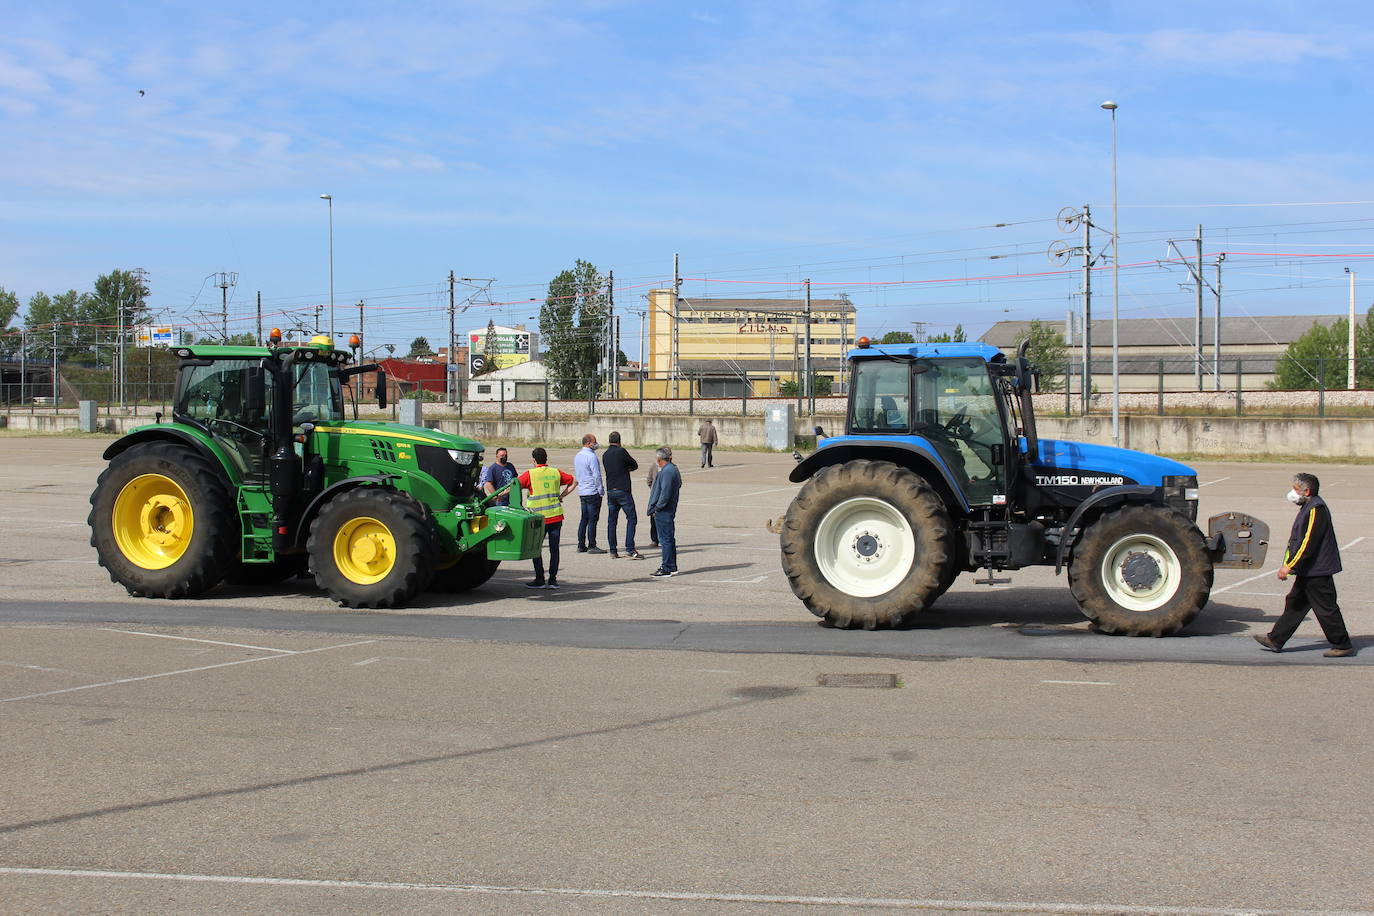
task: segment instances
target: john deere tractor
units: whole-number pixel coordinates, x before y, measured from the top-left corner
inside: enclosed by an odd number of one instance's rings
[[[871,345],[863,338],[850,354],[851,382],[845,434],[822,439],[821,447],[794,468],[790,480],[804,483],[785,516],[781,536],[782,564],[795,594],[818,616],[834,627],[891,627],[934,604],[961,572],[985,570],[984,585],[1011,581],[995,574],[1035,565],[1067,570],[1069,587],[1081,611],[1101,632],[1156,636],[1174,633],[1192,621],[1209,599],[1215,567],[1262,568],[1269,531],[1262,521],[1234,511],[1211,517],[1206,535],[1196,527],[1198,483],[1194,470],[1170,459],[1119,448],[1038,438],[1031,396],[1038,379],[1023,346],[1015,360],[984,344]]]
[[[385,375],[374,365],[356,365],[324,335],[300,346],[281,346],[274,330],[272,347],[200,346],[178,348],[180,363],[171,418],[132,430],[105,450],[108,463],[91,497],[91,539],[101,565],[134,596],[181,598],[201,594],[223,581],[266,584],[308,571],[323,590],[345,607],[389,608],[403,605],[427,588],[459,592],[484,584],[503,561],[538,556],[545,530],[540,516],[521,507],[518,487],[512,490],[511,506],[496,505],[477,488],[483,449],[476,441],[415,426],[346,420],[343,390],[348,377],[377,371],[378,404],[385,408]]]

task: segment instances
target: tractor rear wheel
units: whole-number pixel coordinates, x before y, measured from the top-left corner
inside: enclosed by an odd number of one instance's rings
[[[449,565],[439,568],[431,585],[431,591],[455,593],[467,591],[480,586],[490,580],[500,565],[500,561],[487,559],[484,548],[479,547],[462,555]]]
[[[834,627],[891,627],[928,607],[952,579],[952,535],[949,517],[942,501],[921,476],[890,462],[857,460],[824,468],[803,485],[784,517],[781,535],[782,564],[792,589],[812,613]]]
[[[1161,506],[1125,506],[1102,516],[1088,527],[1074,551],[1068,572],[1071,591],[1081,610],[1102,632],[1139,636],[1164,636],[1177,632],[1194,619],[1208,601],[1213,581],[1213,569],[1200,531],[1183,515]]]
[[[333,498],[323,507],[311,525],[308,546],[310,569],[320,587],[344,607],[393,608],[404,604],[428,586],[434,574],[437,553],[434,535],[424,506],[409,495],[390,489],[368,486],[347,491]]]
[[[106,569],[113,581],[123,585],[131,595],[156,598],[181,598],[200,594],[221,583],[237,552],[238,527],[228,487],[219,469],[193,449],[174,442],[156,441],[134,446],[114,458],[100,476],[90,499],[92,508],[88,519],[99,564]]]

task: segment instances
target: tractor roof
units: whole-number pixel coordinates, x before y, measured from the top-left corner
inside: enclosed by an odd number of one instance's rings
[[[906,344],[875,344],[849,351],[848,358],[853,359],[892,357],[927,358],[950,357],[977,357],[989,362],[1001,362],[1006,358],[998,348],[987,344],[975,342],[957,343],[928,343]]]
[[[328,335],[317,335],[309,343],[283,346],[274,348],[268,347],[237,345],[193,345],[174,348],[174,352],[183,357],[210,359],[238,359],[267,357],[280,350],[313,350],[323,354],[341,353],[346,355],[346,351],[335,350]]]

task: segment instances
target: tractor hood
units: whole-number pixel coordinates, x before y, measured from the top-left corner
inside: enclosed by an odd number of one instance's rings
[[[346,421],[341,423],[316,425],[314,433],[344,436],[355,436],[389,440],[396,444],[409,443],[419,445],[429,445],[455,450],[481,453],[484,449],[482,444],[472,439],[427,428],[397,423],[366,421]]]
[[[1122,476],[1142,485],[1161,486],[1165,476],[1195,476],[1195,470],[1174,460],[1123,448],[1088,443],[1043,439],[1039,442],[1039,459],[1033,463],[1039,468],[1091,473],[1107,476]]]

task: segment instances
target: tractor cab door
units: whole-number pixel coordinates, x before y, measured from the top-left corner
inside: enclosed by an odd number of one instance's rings
[[[271,375],[259,372],[261,361],[254,359],[217,359],[206,365],[182,366],[173,416],[188,420],[208,431],[226,452],[246,481],[265,481],[267,455],[270,438],[267,411],[261,399],[249,394],[257,369],[259,378],[264,376],[269,389],[265,404],[270,404]]]
[[[966,497],[970,505],[994,505],[1006,502],[1006,435],[1001,411],[986,361],[980,357],[950,357],[915,361],[913,365],[917,430],[929,440],[964,484]]]

